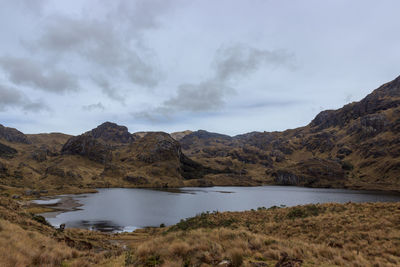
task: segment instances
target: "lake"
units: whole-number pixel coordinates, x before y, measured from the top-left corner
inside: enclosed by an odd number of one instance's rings
[[[133,189],[122,188],[98,189],[98,193],[74,195],[63,195],[49,199],[35,200],[37,204],[54,206],[55,208],[72,207],[71,203],[77,204],[75,210],[63,212],[50,212],[41,214],[56,228],[63,223],[68,227],[74,227],[113,232],[130,231],[148,226],[160,226],[160,224],[170,225],[178,222],[182,219],[207,211],[240,211],[275,206],[292,206],[304,204],[335,202],[339,203],[354,202],[387,202],[400,201],[400,195],[373,191],[361,191],[341,189],[328,189],[287,186],[261,186],[259,187],[220,187],[198,188],[183,188],[172,190]]]

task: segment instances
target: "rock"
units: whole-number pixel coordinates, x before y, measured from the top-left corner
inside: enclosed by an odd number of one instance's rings
[[[37,191],[33,190],[27,190],[23,193],[27,196],[32,196],[33,195],[38,196],[41,194]]]
[[[64,155],[80,155],[86,157],[91,160],[100,163],[105,163],[112,160],[112,156],[110,148],[106,145],[98,141],[93,137],[89,135],[82,135],[70,138],[63,146],[61,152]]]
[[[65,172],[64,170],[60,168],[55,165],[53,166],[51,166],[46,169],[46,174],[48,175],[52,175],[57,176],[63,178],[66,176]]]
[[[272,174],[272,175],[274,178],[275,183],[282,185],[299,185],[304,179],[288,171],[280,170],[278,170],[278,171]]]
[[[275,265],[275,267],[301,267],[303,262],[303,260],[291,257],[290,258],[286,252],[282,252],[280,258],[280,259]]]
[[[80,175],[80,174],[70,170],[68,171],[67,171],[65,175],[66,175],[66,177],[73,179],[79,179],[83,177]]]
[[[219,264],[218,262],[218,266],[223,267],[230,267],[231,266],[231,262],[228,260],[225,260],[221,261]]]
[[[32,152],[31,157],[33,159],[38,162],[43,162],[47,160],[47,152],[46,150],[38,149],[40,150],[36,150]]]
[[[64,224],[60,224],[59,228],[57,230],[61,232],[63,232],[65,228],[66,225],[63,223]]]
[[[338,185],[342,184],[346,176],[345,170],[343,170],[342,166],[339,162],[332,160],[325,159],[311,158],[289,166],[284,169],[275,171],[272,175],[274,179],[277,184],[288,185],[294,185],[313,186],[322,182],[326,184],[334,184]]]
[[[12,198],[15,199],[19,199],[22,198],[18,195],[13,195]]]
[[[10,158],[14,157],[15,154],[17,154],[17,150],[11,147],[4,144],[0,143],[0,157],[6,158]]]
[[[134,144],[134,148],[137,153],[136,158],[141,161],[148,163],[153,163],[159,161],[173,160],[180,159],[182,153],[180,145],[177,141],[172,138],[169,134],[161,132],[150,132],[143,137]]]
[[[2,138],[10,142],[20,143],[29,144],[31,143],[28,139],[26,135],[16,129],[12,128],[6,127],[0,124],[0,138]]]
[[[132,183],[136,185],[141,185],[148,184],[149,182],[147,178],[140,176],[132,176],[128,175],[124,177],[124,180],[128,182]]]
[[[350,155],[353,151],[349,148],[347,147],[343,147],[338,150],[338,154],[342,154],[346,156]]]
[[[128,132],[128,128],[127,127],[118,125],[114,123],[109,122],[105,122],[89,132],[92,137],[96,139],[100,139],[104,141],[105,142],[126,143],[130,143],[134,141],[135,140],[133,136]]]

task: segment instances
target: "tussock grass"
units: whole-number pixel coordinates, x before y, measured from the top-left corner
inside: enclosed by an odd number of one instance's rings
[[[160,266],[213,266],[225,260],[229,261],[232,266],[252,266],[251,263],[262,262],[272,267],[280,258],[283,251],[291,258],[303,260],[305,266],[400,266],[400,203],[366,203],[362,204],[348,203],[346,204],[331,204],[309,205],[286,208],[258,209],[257,211],[214,213],[204,214],[182,221],[132,249],[131,261],[134,266],[152,266],[152,260]],[[228,226],[227,221],[231,222]]]

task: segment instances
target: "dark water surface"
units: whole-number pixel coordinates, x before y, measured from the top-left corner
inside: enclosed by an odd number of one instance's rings
[[[380,192],[347,190],[343,189],[323,189],[281,186],[263,186],[259,187],[221,187],[199,188],[185,188],[167,191],[144,189],[124,189],[120,188],[108,189],[99,189],[96,194],[65,195],[53,200],[42,200],[40,204],[44,204],[48,201],[52,204],[60,200],[74,201],[82,205],[77,210],[60,213],[51,212],[42,214],[52,225],[57,226],[63,223],[68,227],[74,227],[107,231],[132,231],[137,228],[142,228],[148,226],[159,226],[162,222],[166,225],[174,224],[185,218],[207,211],[240,211],[281,205],[292,206],[303,204],[334,202],[342,203],[349,202],[383,202],[400,201],[400,195]]]

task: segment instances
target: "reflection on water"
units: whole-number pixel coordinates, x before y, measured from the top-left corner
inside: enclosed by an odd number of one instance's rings
[[[165,190],[135,189],[123,189],[119,188],[109,189],[99,189],[99,193],[89,194],[64,196],[58,205],[63,205],[63,199],[72,200],[82,205],[76,210],[60,213],[47,213],[43,214],[53,226],[58,226],[63,223],[68,227],[75,227],[110,232],[130,231],[148,226],[160,226],[160,224],[170,225],[178,222],[182,219],[207,211],[239,211],[253,209],[258,207],[285,206],[292,206],[301,204],[335,202],[344,203],[349,201],[356,202],[400,201],[400,195],[379,192],[347,190],[343,189],[323,189],[296,187],[274,186],[263,186],[261,187],[223,187],[171,189]]]

